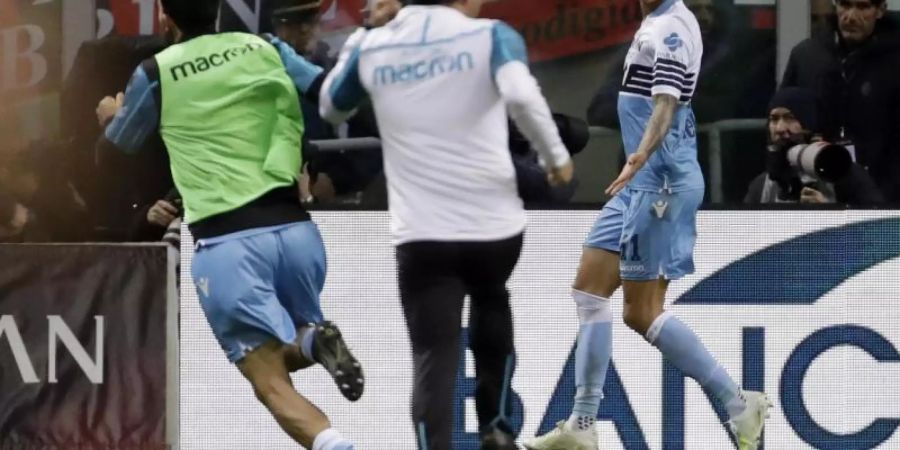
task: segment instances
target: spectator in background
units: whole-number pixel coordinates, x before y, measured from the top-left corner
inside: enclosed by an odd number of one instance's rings
[[[313,63],[328,71],[334,66],[336,59],[330,55],[330,48],[326,43],[319,39],[320,30],[319,25],[321,0],[276,0],[272,15],[275,34],[283,41],[291,46],[297,53]]]
[[[516,174],[516,178],[519,195],[525,203],[543,205],[568,203],[574,195],[578,185],[577,179],[573,177],[571,182],[563,185],[553,186],[548,181],[545,170],[540,161],[538,153],[533,147],[514,122],[509,120],[509,146]],[[564,145],[572,158],[585,148],[590,138],[588,126],[583,120],[561,114],[554,113],[553,118]]]
[[[823,136],[828,141],[845,143],[854,150],[856,161],[869,172],[888,201],[900,202],[900,100],[900,43],[895,22],[887,17],[885,0],[838,0],[836,4],[837,18],[828,30],[802,42],[793,49],[783,79],[782,87],[798,86],[813,90],[820,103],[819,114]]]
[[[183,214],[182,201],[177,189],[173,188],[164,198],[142,208],[135,218],[130,229],[130,235],[137,237],[136,241],[152,242],[162,240],[171,239],[168,235],[172,233],[179,233]]]
[[[305,164],[300,182],[301,196],[305,201],[337,201],[341,198],[353,203],[358,197],[357,193],[365,189],[382,170],[380,153],[370,151],[340,152],[319,152],[307,141],[335,139],[342,137],[365,137],[378,135],[373,112],[368,108],[362,108],[359,115],[343,129],[336,129],[320,117],[317,102],[302,95],[301,100],[305,131],[303,152]],[[319,14],[321,6],[321,0],[278,0],[272,13],[273,27],[278,38],[288,44],[300,55],[329,72],[337,60],[329,54],[329,46],[319,39]]]
[[[16,201],[14,197],[0,187],[0,242],[4,243],[19,242],[23,240],[22,236],[29,219],[30,214],[27,208]]]
[[[810,4],[811,16],[811,35],[816,36],[827,33],[834,28],[835,18],[835,6],[833,0],[811,0]]]
[[[808,203],[812,204],[841,203],[856,205],[869,205],[881,203],[885,200],[871,178],[861,167],[853,162],[846,175],[832,184],[791,167],[787,159],[786,150],[791,147],[821,141],[821,137],[818,133],[818,123],[816,99],[811,91],[800,88],[783,88],[775,94],[770,103],[768,119],[769,140],[770,144],[767,150],[767,172],[759,175],[750,185],[744,202],[748,204],[773,203]]]
[[[76,242],[88,240],[90,236],[90,217],[84,201],[68,174],[65,162],[58,159],[64,143],[52,141],[35,141],[25,148],[15,152],[10,160],[0,168],[0,188],[7,194],[0,201],[7,206],[0,205],[0,216],[12,214],[14,226],[22,242]],[[0,219],[0,224],[10,222]]]
[[[368,0],[366,7],[363,11],[365,15],[365,25],[369,28],[377,28],[383,26],[392,20],[397,15],[404,5],[400,0]]]
[[[61,98],[61,134],[70,144],[55,157],[65,162],[72,181],[84,198],[90,212],[91,240],[130,241],[158,240],[158,237],[135,234],[133,224],[146,214],[146,209],[162,198],[173,186],[166,149],[158,133],[154,132],[134,159],[113,153],[99,162],[94,152],[95,144],[103,129],[112,117],[116,101],[115,93],[124,90],[133,71],[143,61],[169,46],[174,40],[173,31],[169,30],[160,9],[158,34],[150,36],[111,36],[86,42],[80,47],[71,71],[64,83]],[[91,120],[97,113],[100,120]]]
[[[277,0],[272,15],[273,27],[278,38],[293,48],[297,53],[308,61],[322,68],[327,72],[334,66],[336,59],[330,55],[328,45],[321,41],[318,36],[319,26],[319,12],[322,3],[318,0]],[[318,115],[318,105],[306,98],[301,98],[301,102],[306,136],[309,140],[330,139],[338,138],[336,130]]]

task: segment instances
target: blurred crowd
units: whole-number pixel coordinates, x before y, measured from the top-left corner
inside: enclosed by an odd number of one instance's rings
[[[884,0],[811,0],[813,36],[794,47],[779,87],[775,83],[775,45],[749,36],[726,36],[735,30],[717,0],[684,0],[700,22],[705,49],[699,84],[693,105],[700,124],[735,118],[766,119],[765,139],[725,142],[725,179],[740,181],[740,199],[749,204],[780,203],[835,203],[864,206],[900,203],[900,47],[900,31]],[[176,245],[182,207],[170,175],[165,147],[157,135],[135,156],[99,153],[95,145],[116,103],[116,93],[124,91],[132,72],[141,63],[172,43],[173,36],[162,26],[156,36],[111,36],[86,43],[80,48],[61,95],[60,137],[54,140],[3,143],[13,149],[0,158],[0,241],[14,242],[129,241],[158,241],[166,238]],[[306,131],[298,196],[306,203],[362,204],[377,208],[385,205],[381,156],[377,150],[320,150],[315,141],[379,136],[373,111],[363,108],[349,124],[336,129],[318,116],[318,105],[301,98]],[[316,0],[278,0],[271,14],[271,32],[315,64],[329,71],[335,64],[337,50],[325,42],[319,29],[321,4]],[[617,129],[616,96],[623,75],[620,68],[598,90],[583,118],[555,114],[557,124],[572,155],[577,154],[588,144],[588,124]],[[536,154],[511,126],[510,147],[523,199],[542,205],[570,202],[578,183],[555,189],[548,186]],[[387,25],[403,6],[400,0],[369,0],[364,10],[367,28]],[[621,69],[627,48],[613,56]],[[12,120],[0,120],[0,127],[11,126]]]

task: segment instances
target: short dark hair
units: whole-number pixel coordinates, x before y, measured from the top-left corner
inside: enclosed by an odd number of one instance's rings
[[[181,31],[187,33],[204,30],[214,27],[218,16],[220,5],[220,0],[161,0],[162,8],[165,13],[176,25]]]
[[[408,0],[405,4],[414,5],[438,5],[451,4],[456,2],[458,0]]]

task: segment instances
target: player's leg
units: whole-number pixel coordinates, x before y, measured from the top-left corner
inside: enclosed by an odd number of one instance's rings
[[[414,386],[412,400],[412,415],[418,448],[422,450],[452,450],[455,383],[459,360],[461,315],[465,291],[464,283],[457,273],[458,248],[456,243],[415,242],[397,246],[397,254],[400,295],[413,353],[414,375]]]
[[[639,193],[634,196],[632,206],[623,236],[622,274],[625,299],[623,313],[625,323],[661,351],[665,358],[686,375],[692,378],[724,405],[729,416],[734,420],[749,414],[764,417],[768,402],[763,395],[752,394],[753,408],[748,408],[748,402],[739,386],[716,360],[689,327],[672,314],[664,310],[665,296],[669,279],[676,279],[693,272],[692,251],[696,235],[695,216],[702,198],[702,191],[671,194]],[[750,442],[740,448],[755,448],[757,436],[745,439]]]
[[[350,401],[357,401],[364,392],[364,376],[362,367],[347,346],[337,325],[324,319],[320,306],[319,298],[324,285],[327,269],[325,250],[318,230],[314,222],[308,221],[277,231],[279,250],[276,272],[276,290],[279,300],[290,315],[293,323],[299,325],[294,343],[288,347],[286,362],[290,372],[315,363],[321,364],[332,377],[342,394]]]
[[[352,449],[352,445],[333,431],[328,432],[328,420],[313,406],[295,391],[288,376],[286,361],[286,350],[296,338],[294,322],[277,297],[274,287],[279,247],[277,233],[265,232],[246,237],[227,237],[216,240],[201,240],[193,262],[193,275],[204,312],[217,339],[231,361],[236,364],[251,383],[258,398],[272,413],[278,423],[295,441],[315,450],[339,450]],[[323,440],[332,444],[324,446]]]
[[[576,304],[579,322],[579,333],[576,348],[576,394],[573,410],[567,424],[574,429],[589,430],[593,424],[601,401],[603,397],[602,391],[610,362],[612,349],[612,323],[611,296],[621,284],[619,273],[619,254],[606,249],[584,247],[572,294]]]
[[[463,251],[461,268],[471,301],[469,324],[469,344],[475,360],[476,378],[475,399],[483,450],[503,450],[516,448],[508,416],[510,405],[510,386],[515,366],[515,354],[513,338],[513,319],[506,284],[519,258],[524,236],[518,235],[512,238],[495,242],[461,243]]]
[[[598,446],[594,426],[599,406],[603,398],[603,389],[612,353],[612,318],[610,297],[620,285],[619,254],[624,215],[630,201],[629,191],[623,191],[606,204],[586,240],[572,293],[576,305],[579,321],[579,331],[576,347],[576,391],[573,408],[567,421],[543,436],[524,441],[526,448],[537,450],[548,450],[556,448],[567,448],[593,450]]]
[[[612,326],[611,297],[621,284],[619,269],[619,256],[624,217],[631,200],[630,191],[623,191],[607,203],[585,243],[579,267],[573,287],[573,298],[576,304],[579,321],[579,334],[576,346],[576,394],[573,409],[567,424],[572,430],[593,431],[593,426],[603,395],[602,391],[611,358],[612,346]]]
[[[318,450],[322,449],[337,450],[352,449],[352,444],[343,439],[332,430],[321,438],[317,437],[327,430],[331,430],[329,421],[323,413],[294,389],[285,364],[285,346],[276,339],[251,351],[238,363],[238,367],[253,387],[256,397],[270,412],[284,431],[294,440],[307,448]],[[342,446],[314,446],[316,440],[325,440],[334,436],[343,441]]]

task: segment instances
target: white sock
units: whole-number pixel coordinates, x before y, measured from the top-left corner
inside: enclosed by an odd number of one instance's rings
[[[340,432],[333,428],[329,428],[319,433],[315,439],[311,450],[354,450],[353,443],[341,435]]]

